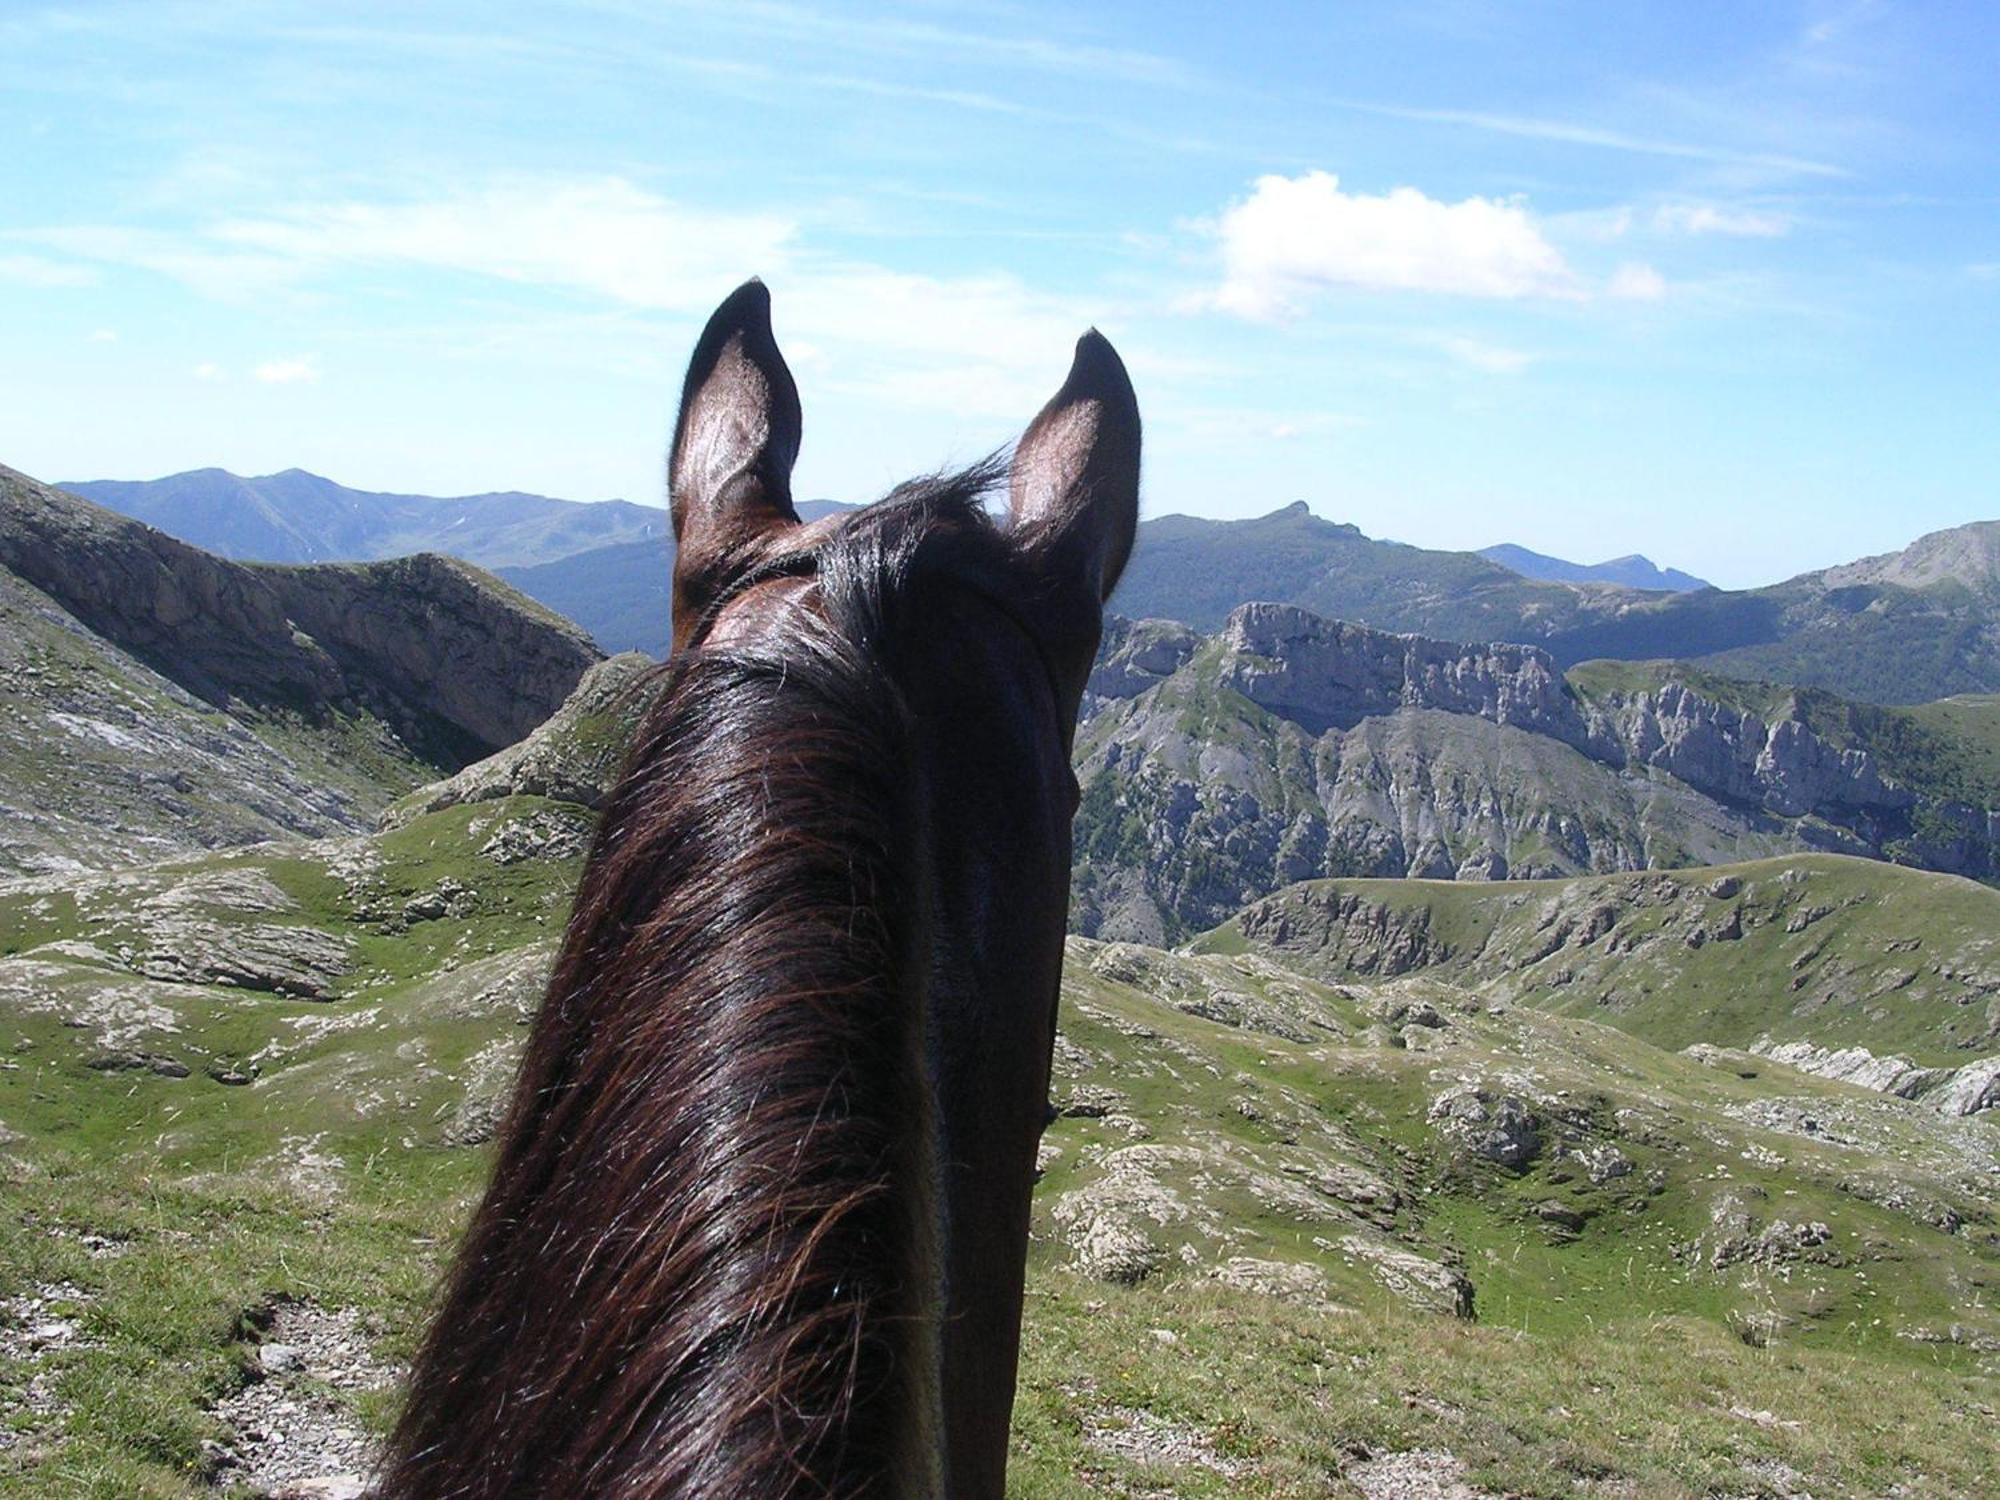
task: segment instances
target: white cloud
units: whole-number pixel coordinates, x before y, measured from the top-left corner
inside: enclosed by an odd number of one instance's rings
[[[225,373],[221,366],[213,362],[204,361],[192,367],[190,372],[195,379],[206,382],[220,381],[225,378]]]
[[[0,255],[0,281],[11,281],[31,287],[49,289],[92,285],[99,279],[92,268],[59,263],[36,255]]]
[[[1340,107],[1393,118],[1461,126],[1506,135],[1673,158],[1680,158],[1781,173],[1844,178],[1850,174],[1838,165],[1810,159],[1641,136],[1568,121],[1446,109],[1415,108],[1342,101]]]
[[[1546,240],[1524,206],[1515,201],[1474,197],[1448,204],[1405,186],[1380,196],[1344,193],[1332,173],[1311,171],[1297,178],[1268,175],[1258,179],[1249,198],[1230,207],[1219,222],[1225,277],[1212,303],[1247,318],[1268,319],[1296,315],[1312,292],[1335,286],[1421,291],[1487,298],[1578,297],[1582,291],[1560,252]]]
[[[1485,373],[1510,375],[1522,372],[1534,361],[1535,355],[1463,336],[1444,336],[1437,340],[1438,347],[1460,363]]]
[[[309,357],[296,357],[270,361],[257,365],[253,372],[254,378],[263,383],[278,385],[315,382],[319,377],[319,371],[314,361]]]
[[[1663,276],[1650,265],[1634,262],[1619,266],[1606,285],[1606,293],[1613,298],[1640,301],[1658,301],[1666,295],[1667,284]]]
[[[87,337],[87,342],[98,343],[114,343],[118,341],[119,335],[116,330],[108,328],[99,328],[92,331]]]
[[[179,235],[90,226],[36,231],[44,243],[174,276],[202,294],[224,300],[334,289],[355,270],[449,272],[581,295],[619,308],[698,319],[747,274],[762,273],[775,284],[780,337],[805,365],[820,365],[839,387],[892,402],[976,418],[1032,413],[1059,383],[1073,339],[1114,310],[1036,290],[1010,274],[927,276],[829,256],[797,244],[793,221],[778,215],[689,209],[618,178],[507,179],[428,199],[327,202],[227,221]],[[267,384],[315,379],[312,360],[275,360],[251,372]],[[1128,350],[1137,373],[1147,364],[1142,351]]]
[[[1661,206],[1654,215],[1654,227],[1663,232],[1691,235],[1716,234],[1735,237],[1774,238],[1787,234],[1792,226],[1792,219],[1783,213],[1733,208],[1705,203],[1681,203]]]
[[[219,248],[198,236],[117,226],[79,224],[20,231],[17,236],[90,260],[135,267],[167,276],[214,300],[240,304],[294,283],[301,269],[296,263],[265,254],[249,254]],[[83,274],[94,281],[96,273],[85,268]]]
[[[235,249],[289,260],[302,270],[348,265],[413,265],[474,273],[517,282],[595,293],[635,307],[679,311],[698,311],[752,271],[768,274],[786,265],[795,225],[779,216],[692,210],[613,176],[599,179],[513,179],[428,201],[307,205],[261,218],[232,220],[213,227],[211,237]]]
[[[939,277],[911,274],[865,264],[801,265],[779,290],[776,309],[780,336],[789,352],[795,336],[820,357],[829,381],[901,405],[943,410],[959,415],[1018,419],[1036,409],[1060,383],[1071,344],[1105,309],[1099,304],[1088,310],[1063,298],[1036,291],[1009,274]]]

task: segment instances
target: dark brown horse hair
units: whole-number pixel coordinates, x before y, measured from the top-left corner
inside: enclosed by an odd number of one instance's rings
[[[668,663],[620,784],[607,802],[500,1140],[492,1183],[471,1224],[418,1363],[380,1491],[394,1500],[518,1497],[853,1497],[921,1493],[934,1486],[938,1285],[923,1016],[928,968],[922,806],[896,657],[899,611],[926,574],[995,564],[1008,545],[980,510],[996,466],[906,486],[842,527],[802,566],[817,576],[816,609],[790,608],[776,636],[687,652]]]

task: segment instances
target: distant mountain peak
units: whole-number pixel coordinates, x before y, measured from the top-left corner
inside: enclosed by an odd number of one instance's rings
[[[1647,591],[1688,592],[1712,587],[1706,581],[1676,569],[1661,569],[1642,554],[1635,553],[1589,565],[1579,564],[1510,543],[1504,543],[1480,549],[1479,555],[1525,578],[1545,582],[1610,584]]]
[[[297,466],[247,479],[220,468],[193,470],[150,481],[97,481],[66,484],[64,488],[217,554],[244,561],[289,563],[374,560],[426,551],[449,553],[487,567],[528,566],[604,546],[659,536],[667,523],[664,511],[620,501],[582,503],[511,491],[479,495],[438,497],[359,490]]]
[[[1862,559],[1826,570],[1821,576],[1829,587],[1842,587],[1860,584],[1889,584],[1918,589],[1951,581],[1984,593],[2000,585],[2000,521],[1982,521],[1928,533],[1900,551]]]

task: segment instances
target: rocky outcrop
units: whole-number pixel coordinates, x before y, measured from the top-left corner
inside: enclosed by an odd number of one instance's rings
[[[457,766],[515,742],[555,710],[599,654],[581,630],[468,564],[433,555],[356,565],[262,566],[231,563],[0,466],[0,564],[68,611],[80,624],[208,703],[231,709],[304,716],[365,712],[382,722],[421,758]]]
[[[452,806],[519,795],[544,797],[596,809],[609,794],[622,767],[629,743],[653,695],[649,690],[658,681],[655,663],[640,653],[624,653],[597,664],[581,680],[564,704],[523,740],[403,799],[384,813],[383,827],[398,827],[420,815]]]
[[[1956,1068],[1920,1067],[1907,1058],[1895,1055],[1879,1056],[1862,1046],[1833,1049],[1802,1042],[1775,1043],[1762,1037],[1748,1049],[1753,1053],[1813,1075],[1912,1100],[1921,1100],[1949,1116],[1960,1117],[2000,1108],[2000,1056],[1985,1058]]]
[[[1656,688],[1610,694],[1585,704],[1586,750],[1595,758],[1619,767],[1642,765],[1663,771],[1708,795],[1791,818],[1815,814],[1831,817],[1857,813],[1879,820],[1906,812],[1917,800],[1915,793],[1888,783],[1875,759],[1866,750],[1832,745],[1797,717],[1763,716],[1715,701],[1683,684],[1671,681]]]
[[[1406,910],[1352,893],[1334,891],[1324,899],[1270,900],[1245,909],[1237,922],[1245,938],[1277,951],[1308,951],[1326,956],[1326,963],[1343,971],[1385,978],[1403,975],[1445,961],[1451,949],[1432,934],[1429,908],[1419,905]]]
[[[1192,628],[1174,621],[1150,620],[1133,621],[1117,616],[1106,617],[1098,656],[1087,684],[1083,709],[1085,717],[1107,703],[1132,698],[1170,677],[1186,663],[1202,640]]]
[[[1582,719],[1560,673],[1547,653],[1532,647],[1500,644],[1472,647],[1410,635],[1397,635],[1326,619],[1293,606],[1253,603],[1234,610],[1217,639],[1223,656],[1219,685],[1316,734],[1408,708],[1473,715],[1580,745],[1586,737]]]
[[[2000,814],[1894,775],[1871,744],[1889,744],[1907,764],[1953,764],[1953,752],[1896,712],[1649,666],[1561,675],[1549,653],[1527,645],[1463,645],[1338,623],[1289,605],[1246,604],[1205,642],[1166,622],[1118,623],[1108,634],[1075,757],[1083,792],[1074,920],[1084,933],[1151,942],[1210,926],[1246,903],[1292,881],[1329,875],[1471,879],[1531,878],[1733,861],[1804,849],[1849,853],[1986,878],[2000,871]]]

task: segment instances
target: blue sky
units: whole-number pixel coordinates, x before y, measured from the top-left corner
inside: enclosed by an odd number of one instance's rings
[[[799,492],[852,499],[1008,440],[1060,381],[1075,334],[1096,323],[1127,355],[1148,421],[1146,509],[1251,516],[1298,499],[1376,535],[1453,548],[1510,540],[1584,560],[1637,550],[1732,586],[1767,581],[2000,511],[2000,14],[1985,5],[1624,3],[1448,0],[1312,5],[913,3],[300,4],[199,0],[43,5],[0,0],[0,460],[45,478],[144,477],[211,463],[254,474],[299,465],[359,486],[450,494],[495,488],[655,500],[679,368],[706,309],[745,274],[764,274],[807,405]]]

